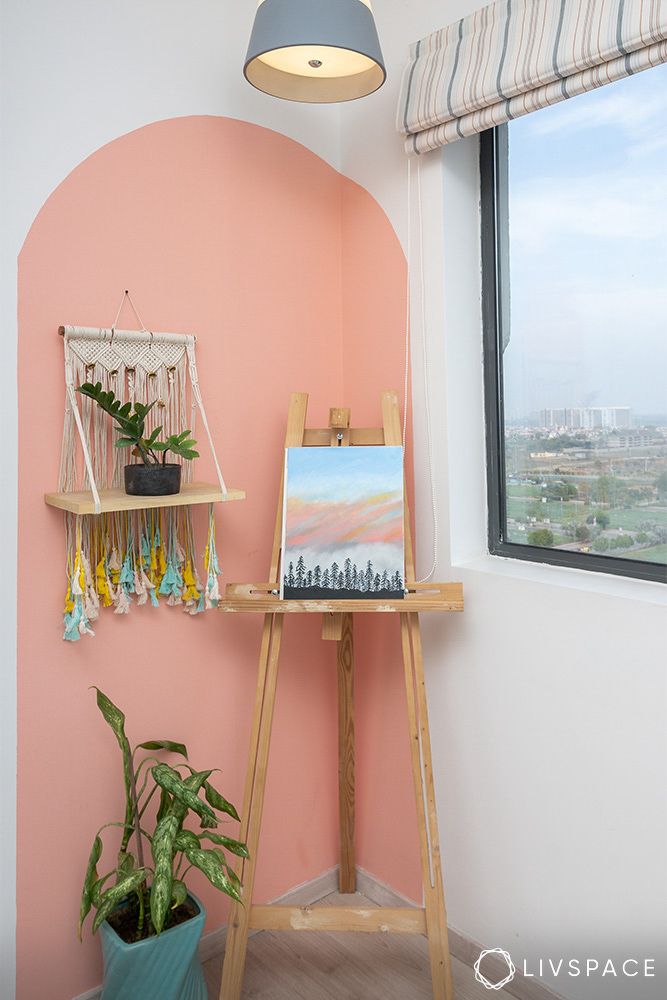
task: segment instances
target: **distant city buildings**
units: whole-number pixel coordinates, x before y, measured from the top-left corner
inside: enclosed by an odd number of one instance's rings
[[[637,431],[622,433],[614,433],[608,436],[606,440],[606,444],[608,448],[616,448],[623,449],[643,447],[648,447],[652,445],[664,443],[664,440],[659,432],[654,431],[636,430]]]
[[[589,430],[598,429],[608,430],[627,429],[632,427],[632,412],[630,407],[582,407],[551,409],[544,409],[540,411],[540,423],[543,428],[553,430],[562,428],[570,430],[577,429],[585,429]]]

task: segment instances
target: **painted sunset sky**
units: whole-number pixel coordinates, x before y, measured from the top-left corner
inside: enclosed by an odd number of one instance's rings
[[[335,561],[342,567],[348,557],[362,569],[370,558],[375,572],[404,573],[403,506],[403,449],[399,447],[291,448],[286,450],[286,500],[284,516],[283,568],[303,556],[308,567],[318,564],[323,568]]]

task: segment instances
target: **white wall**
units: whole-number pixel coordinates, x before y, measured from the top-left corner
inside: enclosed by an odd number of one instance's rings
[[[489,947],[503,946],[519,958],[662,954],[664,978],[667,883],[665,864],[666,807],[664,793],[666,752],[665,623],[663,589],[659,585],[488,557],[486,549],[477,143],[473,138],[422,158],[427,336],[432,411],[434,471],[439,519],[436,579],[463,579],[466,603],[464,615],[445,622],[424,615],[429,697],[450,924]],[[405,244],[407,225],[406,164],[400,137],[393,132],[400,74],[410,42],[476,8],[475,0],[377,0],[374,6],[390,77],[385,87],[371,98],[343,108],[342,169],[379,199]],[[418,572],[428,572],[432,550],[431,507],[425,422],[418,267],[412,271]],[[562,977],[552,982],[561,994],[575,999],[664,997],[665,979],[600,984]],[[413,257],[420,240],[413,215]],[[418,187],[413,172],[413,206]]]
[[[256,7],[254,0],[116,0],[112,3],[92,3],[88,0],[2,0],[2,223],[0,331],[3,363],[0,367],[0,396],[5,440],[16,440],[16,260],[30,224],[51,191],[85,157],[110,140],[152,121],[183,115],[224,115],[262,124],[297,139],[337,167],[339,163],[339,112],[337,107],[314,107],[277,101],[253,90],[242,77],[242,63]],[[13,568],[16,557],[16,449],[5,446],[0,547],[5,570],[0,577],[0,781],[3,803],[0,813],[0,997],[9,999],[14,995],[15,963],[16,602]]]

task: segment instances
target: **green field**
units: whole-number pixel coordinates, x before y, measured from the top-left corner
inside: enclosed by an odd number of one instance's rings
[[[529,486],[511,486],[508,491],[507,504],[507,516],[519,520],[525,519],[531,506],[536,505],[539,510],[539,519],[547,518],[552,522],[565,522],[584,523],[593,509],[601,509],[610,516],[610,528],[622,528],[626,530],[640,530],[640,525],[650,522],[667,528],[667,508],[649,509],[640,507],[632,509],[618,509],[599,508],[595,505],[586,505],[572,501],[564,502],[550,500],[545,503],[541,502],[538,488]]]
[[[663,509],[659,510],[647,510],[644,508],[637,508],[628,510],[622,509],[606,510],[610,517],[610,527],[615,528],[621,527],[630,530],[639,530],[640,523],[651,522],[661,526],[667,526],[667,510]]]
[[[513,485],[508,486],[508,496],[525,497],[536,497],[539,493],[539,489],[533,485],[511,484]]]
[[[629,556],[634,559],[658,563],[667,563],[667,544],[662,544],[645,549],[632,552]]]
[[[524,499],[515,498],[510,494],[507,499],[507,516],[519,520],[527,517],[529,508],[534,504],[539,508],[539,518],[543,519],[547,517],[552,521],[556,520],[573,521],[585,521],[591,509],[583,505],[569,502],[549,501],[542,503],[539,497],[531,496]]]

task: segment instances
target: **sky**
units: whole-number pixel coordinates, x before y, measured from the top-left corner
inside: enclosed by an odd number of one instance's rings
[[[630,406],[637,415],[667,414],[667,63],[513,121],[509,124],[510,195],[511,339],[504,356],[506,416],[515,420],[545,407],[584,406]]]
[[[403,572],[403,449],[399,447],[344,447],[338,448],[287,448],[287,464],[284,551],[284,566],[302,555],[311,570],[318,562],[323,570],[335,560],[341,568],[347,556],[361,568],[371,558],[376,571]]]

